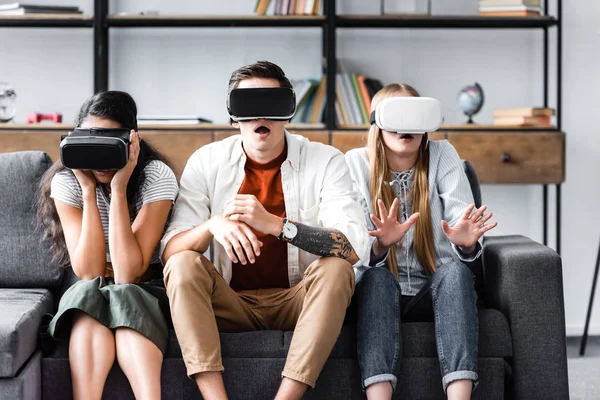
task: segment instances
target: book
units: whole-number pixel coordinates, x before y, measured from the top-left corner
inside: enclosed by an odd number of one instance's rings
[[[257,0],[255,11],[257,15],[265,15],[268,8],[270,4],[271,0]]]
[[[500,11],[492,12],[480,11],[479,14],[481,16],[492,16],[515,17],[538,17],[542,14],[538,11]]]
[[[147,115],[145,116],[138,116],[138,125],[190,125],[204,123],[212,123],[212,121],[204,118],[188,115]]]
[[[479,5],[481,7],[494,7],[499,6],[503,7],[510,6],[523,6],[536,7],[541,8],[541,0],[480,0]]]
[[[495,109],[494,112],[494,118],[508,117],[512,117],[516,116],[521,117],[540,117],[545,116],[549,117],[555,115],[555,110],[551,108],[544,108],[535,107],[531,108],[517,108]]]
[[[479,8],[479,15],[498,15],[500,14],[505,15],[518,15],[537,14],[537,15],[541,14],[541,8],[537,7],[531,7],[523,5],[518,6],[504,6],[482,7]]]
[[[39,9],[34,9],[16,8],[18,9],[6,10],[0,10],[0,16],[5,16],[12,15],[10,16],[27,15],[33,15],[31,14],[39,15],[48,14],[57,15],[61,15],[63,14],[72,16],[75,15],[82,15],[82,11],[75,11],[77,12],[69,11],[70,12],[62,11],[55,11]]]
[[[533,117],[525,116],[505,116],[501,117],[494,117],[494,125],[499,125],[522,126],[553,126],[551,120],[551,116],[531,116]]]
[[[9,10],[20,9],[20,8],[32,11],[35,10],[42,10],[45,12],[63,13],[74,12],[80,12],[79,7],[75,6],[66,6],[44,5],[27,4],[19,3],[9,3],[5,4],[0,4],[0,11],[5,11]]]

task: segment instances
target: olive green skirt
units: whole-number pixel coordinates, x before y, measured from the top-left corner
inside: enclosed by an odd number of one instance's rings
[[[98,277],[92,280],[82,280],[75,283],[65,292],[60,301],[57,312],[49,323],[47,333],[51,337],[56,340],[60,340],[69,336],[73,315],[77,312],[83,312],[93,317],[103,325],[112,330],[122,327],[133,329],[154,343],[164,355],[167,347],[169,333],[170,317],[168,301],[163,283],[160,279],[148,282],[132,284],[115,284],[113,278]]]

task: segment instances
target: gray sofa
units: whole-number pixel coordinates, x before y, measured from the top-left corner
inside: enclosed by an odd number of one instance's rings
[[[472,265],[482,303],[480,314],[479,369],[481,384],[472,397],[479,399],[568,399],[568,390],[561,260],[555,252],[522,236],[486,238],[481,263]],[[44,314],[54,312],[60,295],[75,278],[70,270],[60,270],[50,264],[48,246],[32,228],[33,202],[39,178],[51,163],[47,155],[40,152],[0,153],[0,367],[0,400],[38,399],[72,399],[67,343],[60,343],[51,352],[42,352],[38,337]],[[226,386],[232,399],[273,399],[293,332],[263,331],[237,334],[221,334]],[[409,399],[444,399],[432,323],[403,323],[402,330],[404,344],[398,398]],[[357,362],[353,326],[346,324],[314,390],[307,392],[306,399],[363,399]],[[173,333],[162,371],[162,399],[192,399],[201,397],[193,382],[186,377],[179,346]],[[133,399],[133,394],[122,372],[116,364],[110,373],[104,395],[105,399]],[[469,167],[468,171],[477,202],[481,202],[475,172]]]

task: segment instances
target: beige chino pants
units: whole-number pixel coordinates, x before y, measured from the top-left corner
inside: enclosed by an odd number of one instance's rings
[[[355,276],[352,266],[347,261],[333,257],[322,258],[312,263],[307,269],[301,281],[294,288],[257,290],[234,292],[206,257],[194,251],[184,251],[171,257],[165,267],[164,275],[174,326],[189,376],[208,371],[223,371],[219,332],[240,332],[260,330],[295,330],[282,376],[301,382],[313,387],[339,335],[355,286]]]

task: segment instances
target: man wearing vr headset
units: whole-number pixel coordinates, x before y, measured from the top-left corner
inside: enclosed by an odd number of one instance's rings
[[[277,398],[301,398],[308,387],[313,387],[338,337],[354,289],[355,277],[352,266],[368,262],[370,242],[360,204],[356,202],[347,165],[343,154],[334,148],[288,133],[284,127],[295,112],[295,100],[291,84],[277,65],[263,61],[240,68],[232,74],[229,84],[228,111],[234,125],[242,134],[203,147],[192,155],[181,177],[180,192],[169,228],[162,242],[165,279],[175,327],[189,376],[193,376],[205,398],[220,399],[226,397],[221,373],[223,369],[218,332],[238,332],[266,329],[294,331]],[[201,256],[211,246],[212,262]]]

